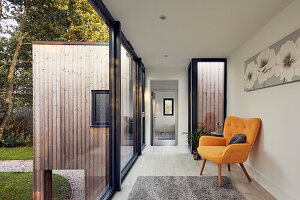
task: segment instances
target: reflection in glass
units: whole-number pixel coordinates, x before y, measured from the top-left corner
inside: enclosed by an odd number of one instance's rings
[[[92,119],[92,125],[98,125],[109,126],[109,90],[95,90],[93,91],[92,92],[92,110],[93,114]]]
[[[135,151],[135,124],[134,115],[135,91],[135,63],[132,58],[132,57],[126,50],[122,45],[121,48],[121,168],[123,169],[132,157]]]

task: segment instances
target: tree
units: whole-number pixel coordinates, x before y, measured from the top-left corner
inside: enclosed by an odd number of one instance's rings
[[[7,94],[5,100],[6,108],[0,122],[0,136],[3,134],[4,128],[11,114],[13,107],[13,103],[12,99],[13,93],[13,85],[14,87],[13,78],[14,74],[17,63],[18,56],[20,52],[21,47],[23,43],[24,38],[28,35],[28,32],[24,32],[24,26],[26,21],[26,17],[28,5],[28,1],[22,2],[23,4],[19,5],[19,7],[23,7],[23,13],[21,14],[19,19],[20,23],[19,27],[16,33],[17,38],[18,37],[16,46],[12,57],[10,61],[10,64],[8,72],[7,80],[8,84],[6,92]],[[1,8],[1,16],[8,17],[10,16],[4,16]],[[14,11],[17,10],[16,8]],[[2,2],[1,5],[2,7]]]
[[[7,124],[12,117],[12,114],[17,112],[18,108],[23,107],[32,107],[32,41],[59,41],[82,42],[108,42],[109,35],[107,26],[101,19],[91,6],[86,0],[5,0],[1,1],[0,24],[1,39],[0,42],[0,74],[1,78],[0,83],[0,139]]]

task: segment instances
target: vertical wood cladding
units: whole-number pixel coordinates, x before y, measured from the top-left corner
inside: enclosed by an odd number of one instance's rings
[[[101,193],[108,183],[108,158],[109,154],[108,147],[109,127],[91,127],[91,118],[92,90],[109,90],[109,49],[108,44],[100,44],[82,45],[76,44],[68,45],[64,45],[58,43],[48,44],[34,44],[33,48],[34,112],[34,195],[35,199],[45,199],[45,190],[44,185],[45,177],[45,170],[85,169],[85,190],[87,199],[94,199]]]
[[[224,62],[198,62],[198,105],[198,113],[197,111],[198,119],[198,128],[204,126],[210,131],[215,131],[217,122],[220,121],[224,124],[224,73],[225,67]]]

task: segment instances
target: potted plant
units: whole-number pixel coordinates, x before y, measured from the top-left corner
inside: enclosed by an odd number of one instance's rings
[[[199,147],[199,140],[201,136],[207,136],[211,135],[209,131],[207,131],[205,127],[201,127],[198,129],[196,129],[192,132],[185,133],[187,134],[187,138],[188,142],[192,145],[194,160],[198,160],[202,158],[201,157],[198,153],[197,150],[198,145]]]

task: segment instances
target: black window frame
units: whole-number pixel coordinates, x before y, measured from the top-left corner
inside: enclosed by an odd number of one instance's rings
[[[173,116],[174,114],[174,98],[164,98],[163,101],[163,115],[166,116]],[[172,113],[170,114],[166,114],[165,111],[165,101],[170,101],[171,99],[172,103]]]
[[[121,95],[121,62],[117,62],[121,60],[121,42],[127,50],[132,55],[134,59],[141,59],[136,53],[131,44],[123,33],[121,29],[121,23],[115,20],[105,5],[102,0],[88,0],[88,1],[106,24],[109,28],[109,65],[109,69],[110,107],[110,117],[109,146],[109,187],[104,194],[102,194],[96,199],[107,200],[111,198],[115,191],[121,191],[121,182],[125,177],[128,172],[134,163],[138,156],[133,157],[130,163],[128,163],[126,170],[121,171],[121,107],[120,103]],[[145,68],[142,61],[139,66],[141,66],[145,72]],[[142,145],[139,145],[138,148],[141,148]]]
[[[92,90],[92,108],[91,106],[92,111],[92,115],[91,126],[94,127],[109,127],[110,125],[110,113],[109,114],[108,121],[96,121],[96,95],[99,94],[108,94],[109,96],[109,90]],[[110,109],[108,106],[107,111],[110,112]]]
[[[198,113],[198,66],[198,62],[223,62],[224,64],[224,123],[227,116],[227,64],[227,58],[192,58],[190,63],[189,64],[188,73],[189,73],[188,77],[189,87],[189,97],[188,108],[189,108],[188,112],[189,118],[188,117],[189,123],[188,121],[189,127],[189,132],[191,132],[196,129],[197,129]],[[195,148],[190,145],[191,154]]]

